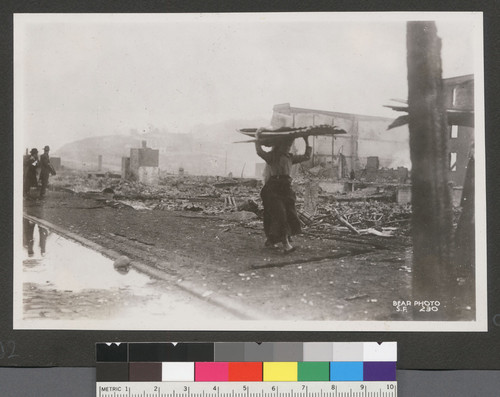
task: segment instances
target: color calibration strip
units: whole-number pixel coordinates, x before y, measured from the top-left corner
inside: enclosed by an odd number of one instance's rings
[[[292,342],[240,343],[123,343],[117,344],[97,343],[96,348],[96,375],[99,382],[243,382],[362,381],[396,381],[397,342],[385,342],[381,344],[374,342],[314,342],[296,343]]]

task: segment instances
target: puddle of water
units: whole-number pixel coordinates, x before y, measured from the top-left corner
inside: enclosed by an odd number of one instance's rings
[[[26,220],[25,227],[22,276],[23,290],[22,327],[33,328],[104,329],[146,329],[158,327],[165,328],[165,320],[169,327],[187,319],[197,323],[201,319],[233,319],[234,316],[223,310],[180,290],[174,285],[161,280],[157,280],[131,269],[125,274],[115,270],[114,261],[92,250]],[[59,326],[48,325],[47,320],[55,321]]]
[[[150,282],[150,278],[131,269],[127,274],[121,274],[114,269],[112,260],[75,242],[67,239],[55,233],[47,232],[44,255],[40,243],[44,228],[36,225],[33,234],[33,253],[30,257],[28,249],[24,249],[23,262],[23,281],[49,286],[56,289],[75,291],[80,291],[84,289],[100,289],[129,288],[134,290],[134,294],[141,294],[142,289]]]

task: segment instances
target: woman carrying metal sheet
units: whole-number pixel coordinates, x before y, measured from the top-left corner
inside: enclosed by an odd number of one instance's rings
[[[291,176],[292,165],[309,160],[311,155],[312,149],[309,145],[307,136],[303,138],[306,144],[305,154],[301,155],[293,155],[290,151],[294,139],[284,137],[279,139],[272,147],[271,151],[267,152],[262,148],[261,137],[262,129],[259,129],[256,134],[257,139],[255,144],[257,154],[266,162],[265,179],[265,184],[260,194],[263,202],[264,210],[264,229],[267,239],[265,244],[267,248],[279,243],[283,243],[283,253],[289,253],[295,250],[291,243],[290,236],[301,233],[301,228],[295,206],[296,196],[291,186],[292,181]]]

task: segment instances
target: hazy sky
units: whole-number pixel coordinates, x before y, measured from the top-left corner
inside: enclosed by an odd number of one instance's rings
[[[39,147],[49,143],[54,149],[65,143],[85,137],[146,130],[151,126],[168,129],[172,132],[189,132],[193,125],[235,119],[271,118],[273,104],[289,102],[292,106],[394,117],[399,115],[382,107],[390,98],[407,98],[406,63],[406,19],[424,19],[418,15],[384,13],[358,14],[321,13],[317,14],[213,14],[66,15],[36,14],[15,16],[15,132],[17,137],[23,137],[25,145]],[[447,77],[478,72],[477,48],[473,46],[473,36],[482,33],[478,14],[426,14],[425,19],[437,20],[438,33],[443,42],[443,76]]]

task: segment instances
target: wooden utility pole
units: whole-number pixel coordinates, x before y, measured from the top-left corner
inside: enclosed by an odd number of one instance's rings
[[[225,158],[224,173],[224,177],[228,176],[227,175],[227,149],[225,152]]]
[[[450,320],[455,318],[454,298],[456,287],[456,272],[452,261],[453,233],[451,190],[448,183],[449,157],[447,134],[447,120],[444,104],[441,59],[441,41],[438,37],[435,22],[407,22],[408,101],[409,111],[410,151],[412,166],[412,227],[413,249],[413,301],[429,301],[436,300],[440,302],[437,311],[421,312],[415,306],[416,319],[437,319]]]

